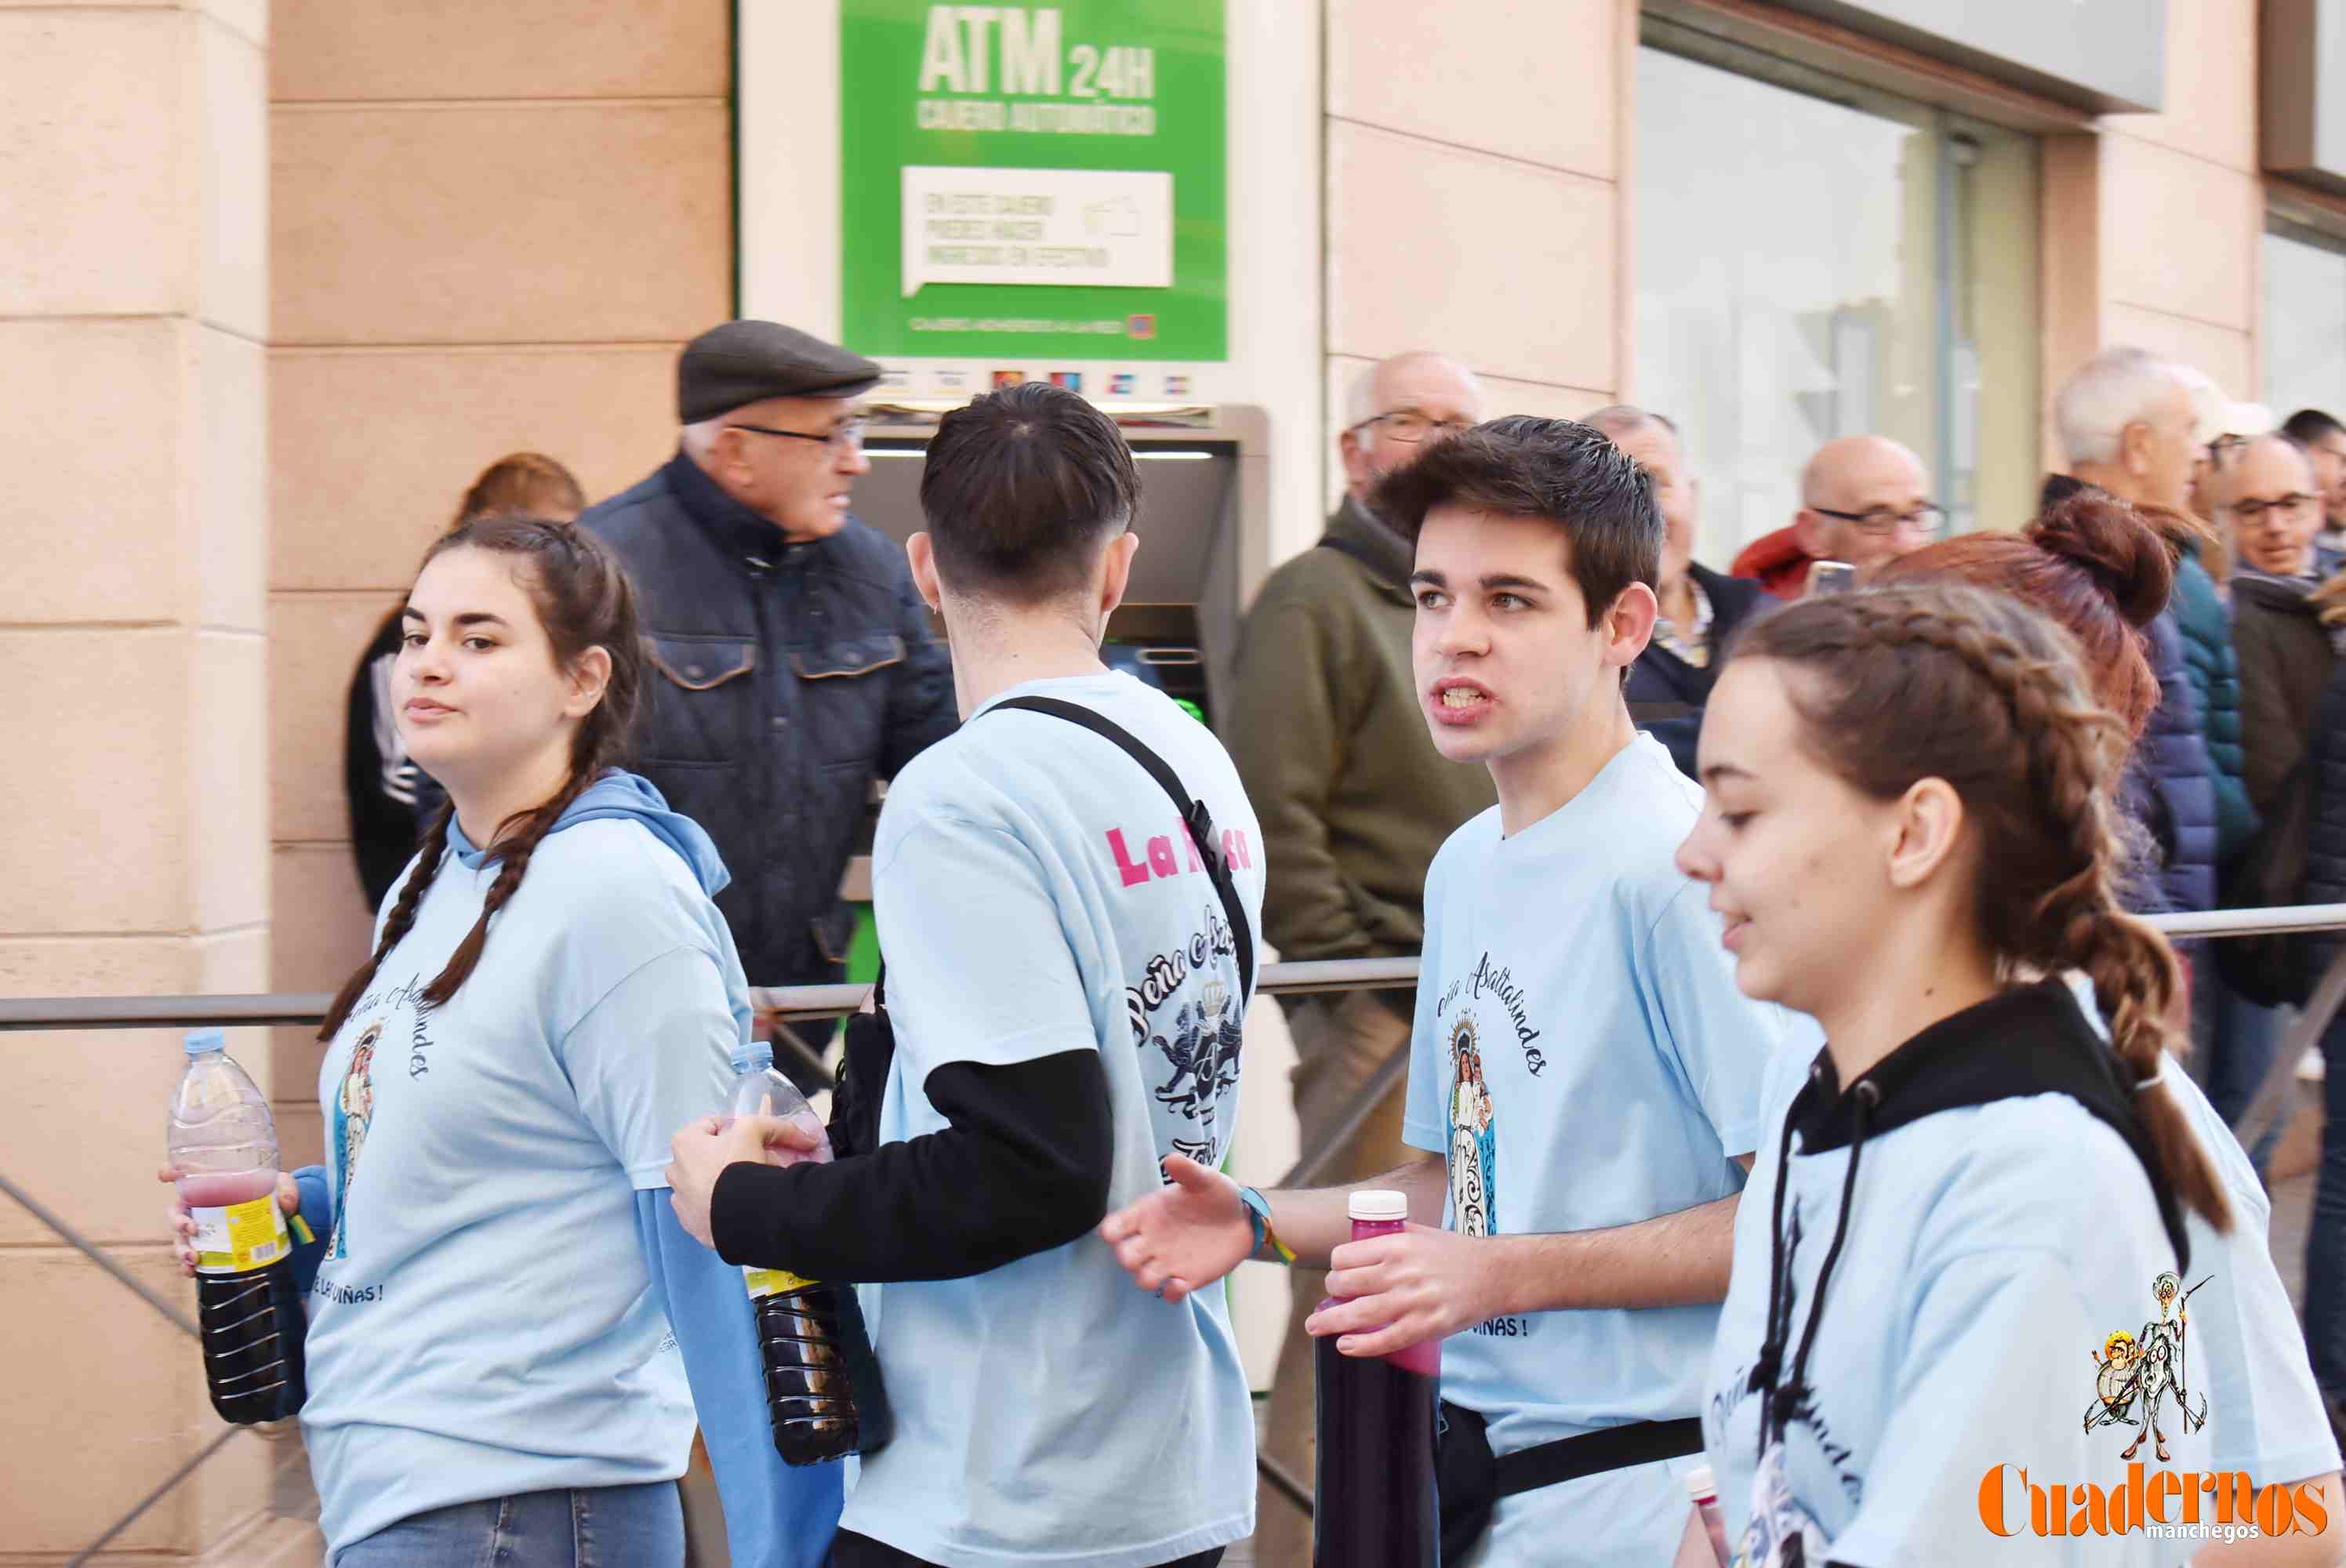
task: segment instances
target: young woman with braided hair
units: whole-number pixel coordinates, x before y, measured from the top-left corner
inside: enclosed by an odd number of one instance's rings
[[[321,1241],[309,1250],[308,1400],[301,1413],[332,1568],[409,1568],[490,1558],[523,1568],[585,1568],[588,1561],[680,1568],[685,1550],[677,1490],[699,1414],[726,1511],[734,1563],[812,1568],[826,1550],[841,1502],[835,1471],[785,1471],[773,1447],[750,1309],[739,1273],[691,1241],[674,1219],[664,1176],[671,1131],[722,1102],[750,1014],[740,962],[712,897],[727,878],[709,838],[639,778],[616,769],[641,687],[644,658],[631,585],[607,549],[589,535],[542,519],[494,518],[464,524],[433,545],[407,600],[392,691],[403,745],[448,792],[381,917],[372,952],[337,996],[318,1036],[328,1044],[319,1079],[329,1164],[286,1184]]]
[[[2254,1165],[2209,1097],[2178,1063],[2158,1075],[2210,1157],[2234,1218],[2232,1227],[2220,1235],[2196,1211],[2186,1213],[2188,1241],[2203,1275],[2214,1265],[2217,1280],[2190,1302],[2197,1386],[2218,1413],[2210,1467],[2296,1488],[2310,1481],[2341,1508],[2339,1448],[2306,1352],[2306,1339],[2273,1259],[2269,1235],[2271,1203]],[[2130,809],[2145,799],[2146,754],[2173,741],[2177,720],[2184,740],[2198,748],[2198,716],[2186,683],[2159,681],[2145,656],[2174,579],[2163,540],[2150,524],[2116,499],[2089,491],[2057,503],[2018,534],[1976,534],[1934,545],[1891,564],[1872,578],[1874,585],[1962,582],[2005,592],[2044,612],[2076,639],[2095,697],[2135,738],[2125,797]],[[2292,1535],[2235,1543],[2201,1553],[2198,1568],[2332,1562],[2336,1538]],[[2197,748],[2198,787],[2209,795],[2201,820],[2212,858],[2213,812],[2204,747]],[[2168,882],[2188,835],[2161,830]],[[2213,963],[2204,963],[2196,978],[2212,983]]]
[[[443,797],[436,784],[403,750],[391,697],[391,679],[403,642],[402,613],[396,606],[387,612],[353,671],[346,699],[344,779],[356,870],[371,907],[379,908],[389,898]],[[496,460],[476,477],[458,504],[450,529],[490,516],[536,517],[567,523],[586,508],[586,502],[576,477],[556,459],[537,453],[518,452]]]
[[[2200,1545],[2114,1533],[2036,1534],[2022,1467],[2035,1484],[2126,1483],[2120,1420],[2184,1469],[2205,1469],[2222,1419],[2180,1360],[2178,1389],[2111,1411],[2097,1400],[2089,1348],[2141,1319],[2156,1277],[2191,1268],[2187,1211],[2220,1234],[2232,1224],[2221,1181],[2161,1074],[2177,963],[2162,937],[2120,908],[2113,884],[2122,864],[2113,795],[2128,734],[2096,700],[2069,636],[2015,599],[1970,587],[1931,584],[1807,600],[1749,628],[1714,692],[1699,748],[1707,801],[1679,865],[1710,888],[1743,992],[1817,1017],[1828,1043],[1810,1063],[1781,1054],[1769,1074],[1760,1156],[1738,1217],[1733,1273],[1711,1365],[1704,1429],[1731,1527],[1755,1563],[2021,1562],[2167,1563]],[[2110,1031],[2106,1044],[2058,975],[2085,972]]]

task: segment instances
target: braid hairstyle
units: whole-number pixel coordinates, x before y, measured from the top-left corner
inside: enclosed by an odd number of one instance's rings
[[[553,798],[497,825],[487,849],[499,866],[478,920],[439,973],[419,995],[423,1005],[434,1008],[452,998],[478,964],[494,918],[519,889],[535,850],[573,802],[620,759],[641,697],[645,655],[633,588],[615,557],[592,535],[546,519],[495,516],[464,523],[431,545],[423,564],[452,549],[474,548],[513,556],[559,667],[567,668],[590,648],[600,647],[610,656],[611,670],[601,698],[573,732],[568,779]],[[411,931],[425,894],[445,860],[454,807],[445,803],[435,812],[371,956],[350,978],[330,1009],[316,1038],[332,1040],[372,983],[382,962]]]
[[[2125,724],[2097,704],[2070,636],[2020,600],[1972,586],[1930,582],[1804,600],[1747,627],[1731,657],[1774,659],[1802,673],[1786,686],[1802,727],[1801,746],[1869,797],[1894,800],[1923,778],[1940,778],[1956,791],[1981,840],[1974,899],[1984,942],[2005,975],[2079,970],[2090,978],[2115,1050],[2140,1086],[2133,1100],[2163,1173],[2182,1201],[2223,1232],[2231,1217],[2209,1161],[2164,1084],[2150,1086],[2170,1042],[2163,1014],[2182,986],[2178,962],[2163,935],[2120,907],[2116,887],[2127,863],[2114,792],[2130,738]]]

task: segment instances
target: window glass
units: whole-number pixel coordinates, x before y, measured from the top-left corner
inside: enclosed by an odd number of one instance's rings
[[[1743,545],[1792,522],[1802,466],[1821,443],[1838,434],[1879,433],[1902,441],[1922,456],[1953,528],[2018,525],[2031,514],[2039,474],[2037,150],[2033,137],[1951,117],[1649,17],[1637,74],[1635,401],[1678,422],[1702,488],[1697,559],[1723,570]]]
[[[2294,227],[2278,229],[2264,237],[2263,281],[2264,401],[2278,418],[2285,419],[2299,409],[2311,406],[2346,421],[2346,247]]]

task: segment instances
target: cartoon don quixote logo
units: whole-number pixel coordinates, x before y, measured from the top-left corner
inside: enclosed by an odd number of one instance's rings
[[[2132,1424],[2137,1428],[2134,1440],[2121,1451],[2120,1459],[2134,1460],[2147,1436],[2155,1441],[2157,1456],[2162,1462],[2171,1457],[2159,1419],[2164,1402],[2173,1400],[2186,1434],[2204,1428],[2208,1414],[2204,1395],[2195,1409],[2187,1379],[2188,1301],[2208,1280],[2185,1292],[2174,1272],[2161,1271],[2151,1287],[2160,1315],[2135,1335],[2122,1329],[2109,1335],[2101,1349],[2090,1352],[2097,1365],[2095,1400],[2085,1412],[2084,1426],[2088,1434],[2101,1427]]]
[[[2188,1376],[2188,1302],[2213,1276],[2185,1290],[2176,1273],[2162,1270],[2151,1283],[2158,1317],[2136,1330],[2117,1329],[2088,1352],[2096,1369],[2093,1398],[2082,1418],[2087,1437],[2102,1428],[2133,1427],[2132,1439],[2097,1479],[2065,1477],[2040,1463],[2000,1461],[1983,1471],[1977,1494],[1980,1522],[1994,1537],[2113,1537],[2147,1533],[2158,1539],[2228,1543],[2294,1534],[2326,1535],[2331,1511],[2323,1481],[2272,1481],[2263,1484],[2248,1470],[2157,1468],[2171,1457],[2166,1408],[2171,1400],[2184,1437],[2205,1429],[2211,1414],[2206,1397],[2192,1393]],[[2146,1442],[2156,1443],[2156,1461],[2137,1459]]]

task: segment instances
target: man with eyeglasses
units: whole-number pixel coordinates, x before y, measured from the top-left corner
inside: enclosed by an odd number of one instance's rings
[[[1929,473],[1916,453],[1895,441],[1875,435],[1850,435],[1829,440],[1811,458],[1801,475],[1802,505],[1790,524],[1748,545],[1731,566],[1731,575],[1754,579],[1779,599],[1795,600],[1809,591],[1811,569],[1821,561],[1844,562],[1864,571],[1919,549],[1943,535],[1945,513],[1929,499]]]
[[[1243,623],[1225,738],[1262,826],[1268,881],[1262,921],[1266,936],[1286,961],[1416,955],[1423,941],[1423,882],[1433,857],[1449,833],[1496,800],[1486,769],[1447,762],[1435,750],[1419,707],[1412,664],[1413,546],[1366,503],[1378,479],[1413,464],[1439,440],[1484,418],[1484,395],[1471,372],[1450,358],[1420,351],[1364,369],[1352,384],[1339,443],[1347,491],[1320,542],[1272,572]],[[1303,1148],[1316,1149],[1335,1131],[1380,1067],[1408,1046],[1414,993],[1407,990],[1302,999],[1289,1013],[1299,1061],[1292,1084]],[[1312,1353],[1301,1326],[1323,1293],[1324,1271],[1297,1268],[1290,1282],[1293,1305],[1274,1384],[1264,1451],[1308,1483],[1313,1472]],[[1400,1083],[1312,1179],[1315,1184],[1361,1180],[1404,1162]],[[1311,1560],[1311,1520],[1282,1496],[1265,1489],[1260,1495],[1254,1561],[1263,1568],[1300,1568]]]
[[[854,919],[840,891],[875,777],[886,779],[957,725],[949,661],[913,586],[903,549],[849,513],[852,484],[864,473],[862,395],[881,378],[877,364],[799,331],[765,321],[731,321],[688,343],[678,361],[679,451],[647,480],[584,513],[577,524],[612,545],[634,582],[653,660],[638,740],[640,768],[669,801],[711,833],[733,881],[718,897],[753,985],[824,984],[840,979]]]

